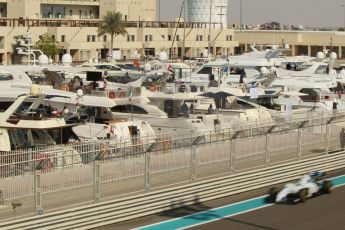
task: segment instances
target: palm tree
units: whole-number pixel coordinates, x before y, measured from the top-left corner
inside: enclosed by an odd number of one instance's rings
[[[127,30],[125,28],[125,24],[123,20],[122,19],[122,14],[119,12],[107,12],[107,14],[103,17],[103,21],[98,29],[98,36],[101,36],[106,34],[110,34],[111,36],[111,58],[113,54],[113,41],[115,36],[120,35],[125,35],[127,34]]]

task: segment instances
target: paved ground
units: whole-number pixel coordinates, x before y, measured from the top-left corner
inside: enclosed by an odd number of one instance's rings
[[[333,193],[329,195],[325,195],[308,200],[305,204],[291,205],[276,205],[254,211],[207,224],[198,226],[190,229],[224,229],[255,230],[266,229],[264,230],[297,229],[305,230],[314,229],[319,230],[329,229],[340,230],[344,229],[345,223],[345,211],[344,207],[345,201],[345,187],[334,189]],[[152,224],[171,219],[203,211],[233,203],[267,194],[268,187],[263,189],[257,190],[204,203],[198,204],[161,213],[157,215],[153,215],[118,224],[115,224],[99,228],[96,230],[131,229]],[[345,169],[329,173],[329,176],[341,175],[345,174]]]

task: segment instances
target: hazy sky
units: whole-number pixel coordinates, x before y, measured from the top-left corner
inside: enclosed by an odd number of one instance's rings
[[[345,0],[243,0],[243,23],[254,25],[273,21],[277,21],[283,24],[311,26],[316,27],[344,27],[344,7],[340,6],[345,4]],[[183,0],[156,0],[161,2],[161,20],[173,20],[179,16],[179,13]],[[228,20],[229,24],[236,23],[238,24],[240,20],[240,0],[229,0],[229,5]]]

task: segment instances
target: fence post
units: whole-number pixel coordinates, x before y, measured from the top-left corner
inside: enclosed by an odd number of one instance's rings
[[[270,133],[266,133],[266,144],[265,159],[265,167],[268,167],[270,163]]]
[[[61,178],[61,190],[65,189],[64,188],[64,170],[65,166],[66,152],[64,146],[65,145],[62,145],[62,149],[61,162],[61,176],[60,174]]]
[[[329,137],[330,128],[328,123],[326,123],[326,127],[325,142],[325,154],[328,154],[329,152],[329,141],[328,137]]]
[[[298,128],[297,142],[297,146],[298,160],[301,160],[302,154],[301,148],[302,146],[301,147],[302,143],[302,137],[301,128]]]
[[[100,165],[99,160],[94,159],[92,166],[93,164],[93,200],[94,204],[95,204],[99,203],[100,199]]]
[[[235,158],[234,154],[235,146],[235,139],[231,139],[230,142],[230,172],[231,174],[235,172]]]
[[[34,173],[34,191],[35,197],[34,195],[35,201],[35,215],[41,215],[43,214],[43,210],[41,202],[41,174],[40,170],[35,170]]]
[[[0,205],[4,205],[4,199],[3,192],[4,191],[0,190]]]
[[[196,158],[195,154],[196,150],[196,146],[194,144],[192,145],[191,146],[191,152],[190,169],[190,183],[194,183],[196,179]]]
[[[145,165],[144,180],[145,192],[148,193],[150,192],[150,166],[151,168],[150,163],[150,152],[145,152]]]

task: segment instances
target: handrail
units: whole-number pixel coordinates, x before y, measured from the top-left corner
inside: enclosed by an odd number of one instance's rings
[[[78,20],[66,18],[42,18],[38,19],[16,18],[0,18],[0,26],[7,26],[12,27],[16,26],[29,27],[27,26],[34,27],[44,27],[48,26],[63,27],[99,27],[103,21],[100,19],[80,19]],[[131,27],[140,28],[149,28],[147,27],[156,28],[174,28],[177,26],[185,26],[185,28],[207,28],[209,25],[209,23],[201,22],[185,22],[166,21],[162,22],[158,21],[126,21],[124,23],[126,28],[133,28]],[[222,23],[210,23],[213,28],[217,27]]]

